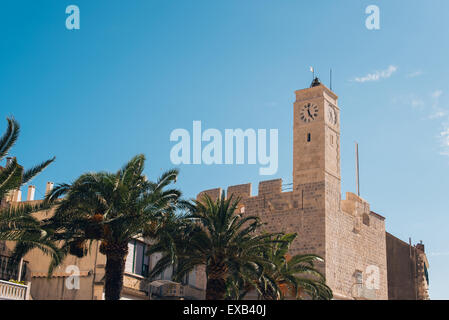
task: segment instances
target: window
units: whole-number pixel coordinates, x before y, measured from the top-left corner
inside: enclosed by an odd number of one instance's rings
[[[354,274],[355,282],[355,283],[360,285],[363,284],[363,275],[362,271],[356,270]]]
[[[333,145],[333,138],[334,138],[332,134],[330,136],[330,144]]]
[[[125,269],[126,272],[132,273],[146,277],[148,276],[149,268],[150,257],[146,255],[148,247],[145,243],[140,241],[134,240],[128,244],[128,255],[126,260]]]
[[[307,135],[307,142],[310,142],[311,140],[311,135],[309,132]]]
[[[183,285],[188,285],[190,281],[190,273],[187,273],[183,278],[181,282]]]
[[[363,224],[367,225],[368,227],[370,224],[370,218],[368,214],[366,213],[364,213],[363,216]]]

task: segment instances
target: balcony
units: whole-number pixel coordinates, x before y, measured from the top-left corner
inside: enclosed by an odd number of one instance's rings
[[[154,280],[149,285],[149,293],[150,299],[154,295],[160,299],[181,299],[184,295],[184,288],[181,283],[174,282],[170,280]]]
[[[26,285],[18,284],[12,282],[1,280],[0,281],[0,300],[30,300],[30,284]]]
[[[22,261],[21,267],[16,263],[12,263],[9,257],[0,255],[0,300],[30,300],[30,282],[26,285],[13,282],[8,280],[15,279],[25,279],[27,275],[28,266],[28,262]],[[19,272],[21,273],[19,278]]]

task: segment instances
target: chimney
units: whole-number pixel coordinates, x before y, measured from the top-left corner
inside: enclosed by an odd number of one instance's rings
[[[14,189],[13,194],[12,202],[21,202],[21,198],[22,194],[21,190],[15,190]]]
[[[46,186],[46,190],[45,195],[46,196],[51,192],[54,186],[54,183],[52,182],[47,182]]]
[[[35,196],[35,186],[30,185],[28,188],[27,199],[27,201],[33,201]]]

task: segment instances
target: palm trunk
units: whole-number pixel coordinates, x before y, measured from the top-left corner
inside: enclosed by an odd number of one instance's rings
[[[207,266],[206,270],[207,274],[206,299],[207,300],[224,300],[226,293],[226,288],[227,266],[223,263],[218,263],[211,265]]]
[[[270,286],[265,287],[267,288],[260,288],[262,292],[261,299],[262,300],[266,300],[270,301],[274,300],[278,300],[277,296],[274,291],[272,287]]]
[[[223,278],[219,279],[209,279],[209,277],[207,281],[206,296],[206,300],[224,300],[224,299],[226,292],[226,282]]]
[[[125,248],[123,245],[119,246],[114,246],[115,248],[111,250],[107,250],[106,254],[107,262],[106,260],[105,277],[105,300],[119,300],[123,286],[123,280],[125,265],[126,258],[128,250],[127,243]]]

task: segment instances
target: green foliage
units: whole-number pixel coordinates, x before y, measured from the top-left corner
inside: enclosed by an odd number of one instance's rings
[[[47,240],[45,231],[41,227],[41,223],[31,214],[50,208],[45,204],[32,205],[20,204],[8,205],[0,206],[0,240],[16,241],[18,248],[16,248],[15,253],[20,253],[19,249],[25,245],[32,243],[34,246],[51,255],[59,255],[58,250],[55,245]],[[54,158],[46,161],[36,166],[29,170],[24,170],[24,168],[18,164],[16,158],[12,158],[5,168],[0,170],[0,200],[2,201],[13,191],[20,189],[21,186],[29,181],[41,172],[54,161]],[[20,127],[17,121],[12,118],[7,118],[8,126],[6,131],[0,139],[0,162],[6,156],[11,148],[16,142],[19,136],[20,131]],[[20,259],[21,255],[14,255],[12,261],[16,259]]]
[[[171,265],[175,265],[174,280],[178,281],[197,266],[202,265],[206,266],[207,280],[206,299],[224,299],[227,289],[227,280],[231,275],[246,272],[257,274],[268,263],[260,253],[271,245],[270,238],[274,235],[266,234],[258,234],[254,232],[262,226],[259,218],[255,216],[244,216],[235,213],[239,200],[232,197],[225,199],[224,195],[215,201],[206,195],[201,201],[196,201],[186,206],[191,210],[188,215],[178,219],[177,223],[178,231],[169,233],[169,236],[159,237],[157,242],[148,253],[163,252],[163,256],[154,267],[150,276],[155,277]]]
[[[2,170],[0,172],[0,199],[3,199],[10,192],[19,189],[24,184],[29,182],[55,160],[55,158],[45,161],[29,170],[24,170],[24,168],[18,164],[16,159],[12,158],[10,163]],[[14,118],[7,118],[8,126],[6,131],[0,139],[0,161],[4,159],[8,154],[9,151],[16,142],[19,136],[20,130],[20,125]]]
[[[289,259],[288,251],[297,234],[278,234],[260,233],[262,224],[257,216],[242,216],[236,212],[239,200],[231,197],[226,200],[223,195],[215,202],[208,196],[185,206],[190,213],[184,216],[174,216],[161,227],[164,231],[159,233],[154,244],[147,254],[162,252],[162,257],[151,271],[150,277],[156,277],[170,266],[174,266],[174,281],[179,281],[197,266],[202,265],[206,267],[207,278],[206,299],[228,299],[239,300],[244,298],[249,291],[256,290],[263,299],[283,299],[286,294],[298,298],[305,295],[313,299],[332,299],[331,289],[326,286],[323,275],[315,268],[314,263],[322,261],[320,257],[312,254],[295,256]]]
[[[127,254],[128,242],[137,237],[150,234],[152,226],[156,226],[176,211],[180,202],[181,191],[169,187],[177,180],[178,170],[168,170],[155,182],[149,181],[143,173],[145,158],[142,154],[132,159],[122,168],[115,173],[101,172],[83,174],[71,184],[61,184],[55,187],[46,198],[46,202],[54,206],[54,215],[48,221],[44,221],[45,228],[53,241],[58,241],[64,256],[70,254],[82,257],[88,253],[89,244],[96,240],[101,241],[100,251],[107,256],[106,273],[106,299],[119,299],[124,269],[124,260]],[[61,261],[57,256],[50,267],[50,273]],[[151,232],[159,232],[157,228]]]
[[[267,250],[263,252],[264,257],[268,260],[272,262],[272,267],[265,268],[262,277],[257,280],[255,287],[263,299],[276,300],[283,299],[287,295],[294,298],[301,298],[305,296],[315,300],[329,300],[333,297],[331,289],[325,283],[325,278],[316,268],[314,264],[325,261],[320,257],[313,254],[307,254],[297,255],[290,257],[287,252],[298,234],[287,234],[274,237],[273,245]]]

